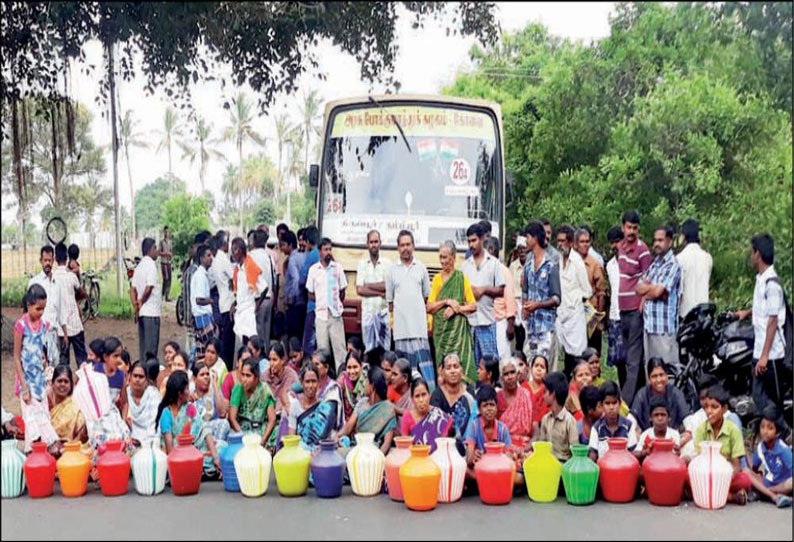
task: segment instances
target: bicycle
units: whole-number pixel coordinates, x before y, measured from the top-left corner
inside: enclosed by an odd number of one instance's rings
[[[90,319],[94,319],[99,315],[100,297],[100,283],[99,278],[95,271],[91,270],[87,270],[82,273],[81,282],[86,295],[81,308],[82,321],[85,322]]]

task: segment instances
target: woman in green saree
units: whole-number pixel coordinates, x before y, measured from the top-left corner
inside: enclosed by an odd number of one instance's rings
[[[428,313],[432,315],[432,328],[437,374],[441,375],[442,359],[449,353],[457,353],[463,369],[463,378],[467,384],[477,383],[477,362],[474,358],[473,341],[469,324],[466,315],[476,312],[476,301],[468,280],[461,271],[455,269],[456,248],[453,241],[444,241],[439,250],[439,259],[442,269],[433,279],[427,305]]]
[[[231,395],[229,421],[233,430],[239,432],[254,432],[260,435],[262,446],[267,446],[276,424],[276,416],[275,411],[276,401],[270,389],[266,383],[260,382],[258,370],[260,362],[250,357],[243,364],[241,372],[241,382],[235,385]]]
[[[385,373],[378,367],[374,366],[369,371],[365,391],[366,397],[361,399],[357,404],[353,413],[347,421],[341,432],[337,435],[342,446],[349,446],[349,441],[346,437],[352,437],[357,433],[371,433],[375,435],[374,441],[385,455],[391,447],[394,435],[398,428],[395,408],[393,404],[387,400],[387,390],[388,386]],[[341,453],[345,455],[347,451],[342,449]]]

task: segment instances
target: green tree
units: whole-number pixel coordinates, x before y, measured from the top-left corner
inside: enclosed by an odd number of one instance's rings
[[[149,144],[144,138],[143,134],[137,131],[139,121],[133,117],[132,111],[126,110],[120,124],[119,135],[121,146],[124,150],[125,160],[127,169],[131,201],[131,207],[135,210],[135,191],[131,172],[130,153],[130,148],[148,148]],[[137,234],[135,216],[135,212],[132,215],[132,238],[137,240]]]
[[[276,133],[277,155],[277,194],[280,194],[284,187],[283,181],[284,175],[283,158],[283,154],[286,146],[296,128],[290,121],[289,117],[285,112],[275,117],[274,122]]]
[[[138,230],[143,235],[150,235],[155,234],[165,225],[163,213],[163,205],[173,191],[176,195],[186,193],[185,183],[177,179],[171,181],[165,178],[161,177],[139,189],[135,204],[135,211]]]
[[[78,199],[83,226],[85,230],[89,235],[91,248],[95,248],[96,244],[97,222],[97,214],[106,209],[112,209],[112,193],[109,187],[105,185],[99,178],[92,176],[87,179],[86,182],[78,187]]]
[[[163,204],[163,220],[168,224],[172,234],[174,255],[178,265],[180,265],[188,253],[188,249],[196,233],[210,228],[209,217],[209,207],[206,198],[193,196],[184,193],[174,195]]]
[[[225,161],[226,159],[224,154],[217,150],[215,146],[219,141],[213,137],[212,128],[201,116],[196,118],[193,129],[195,136],[195,146],[187,142],[181,142],[179,147],[183,150],[182,158],[188,160],[192,167],[198,161],[199,169],[199,177],[202,195],[206,190],[205,183],[206,167],[214,159]]]
[[[159,153],[163,150],[167,151],[168,163],[168,174],[169,178],[173,178],[172,160],[172,147],[178,143],[178,138],[183,137],[183,127],[178,113],[169,105],[164,112],[162,129],[156,133],[160,139],[156,148],[156,152]]]
[[[304,147],[305,153],[304,164],[309,164],[309,157],[310,141],[312,136],[319,136],[321,128],[319,122],[322,118],[322,114],[321,110],[322,100],[316,89],[312,89],[307,93],[303,92],[303,99],[300,105],[300,110],[303,127],[303,133],[305,137],[305,143]]]
[[[239,227],[243,229],[243,204],[242,197],[247,188],[244,181],[243,156],[243,144],[249,141],[263,146],[265,142],[264,138],[253,128],[254,113],[252,104],[244,93],[240,92],[233,101],[233,106],[230,112],[229,124],[223,133],[223,140],[234,142],[238,156],[238,191],[240,199],[239,204]]]

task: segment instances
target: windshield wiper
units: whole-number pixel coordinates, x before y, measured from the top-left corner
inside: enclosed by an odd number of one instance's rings
[[[410,153],[412,152],[410,145],[407,139],[401,126],[397,120],[396,116],[392,113],[390,113],[391,118],[401,135],[404,142]],[[368,98],[370,102],[378,106],[381,110],[386,111],[382,104],[377,101],[370,95]]]

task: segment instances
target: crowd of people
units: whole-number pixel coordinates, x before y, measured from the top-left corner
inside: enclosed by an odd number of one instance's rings
[[[710,376],[699,381],[701,409],[694,411],[668,377],[680,363],[676,334],[681,318],[696,305],[708,302],[712,257],[700,247],[698,222],[688,219],[681,228],[687,245],[675,256],[672,227],[655,229],[651,251],[640,237],[640,216],[629,210],[607,235],[612,255],[607,262],[594,250],[592,229],[561,224],[554,233],[548,221],[534,220],[515,236],[515,249],[500,262],[500,243],[486,220],[467,228],[468,251],[459,266],[456,243],[447,240],[438,248],[439,270],[432,278],[416,254],[413,233],[402,230],[396,239],[398,262],[381,256],[381,234],[374,229],[366,235],[368,253],[357,265],[354,288],[361,301],[361,335],[346,339],[344,318],[347,276],[333,254],[333,244],[313,226],[293,232],[283,223],[277,227],[278,251],[268,247],[269,229],[264,225],[230,241],[227,231],[197,233],[183,269],[182,286],[193,345],[167,342],[160,353],[159,332],[165,281],[170,279],[173,249],[167,232],[160,243],[144,238],[130,293],[140,337],[136,362],[116,337],[92,340],[87,349],[75,297],[79,295],[79,265],[68,265],[65,245],[41,248],[42,273],[32,280],[23,302],[24,313],[14,326],[14,355],[26,450],[39,438],[58,456],[64,441],[79,439],[90,456],[108,439],[123,439],[131,453],[149,439],[158,439],[168,453],[178,434],[189,430],[205,457],[204,474],[210,479],[220,477],[219,456],[231,432],[256,432],[271,453],[279,449],[284,435],[301,435],[301,445],[312,452],[322,440],[335,439],[343,456],[356,441],[356,433],[374,433],[376,444],[387,454],[397,434],[434,448],[437,437],[452,437],[468,463],[470,479],[488,441],[500,441],[519,467],[538,441],[548,441],[560,462],[570,458],[572,444],[588,444],[593,460],[606,453],[608,438],[623,437],[640,461],[649,454],[656,438],[673,439],[676,451],[688,462],[699,450],[699,442],[716,440],[735,470],[730,500],[740,505],[759,495],[782,507],[792,505],[792,453],[780,437],[787,430],[770,377],[784,371],[786,301],[774,268],[774,243],[768,234],[751,240],[752,262],[758,273],[752,310],[737,312],[738,318],[752,317],[756,337],[754,394],[762,416],[759,447],[746,454],[740,419],[729,410],[729,394]],[[80,386],[109,390],[107,404],[88,406],[81,400]],[[21,434],[20,428],[3,410],[3,436]],[[618,382],[603,378],[601,360],[617,368]],[[76,372],[70,366],[68,345],[73,345]],[[156,269],[160,256],[163,284]]]

